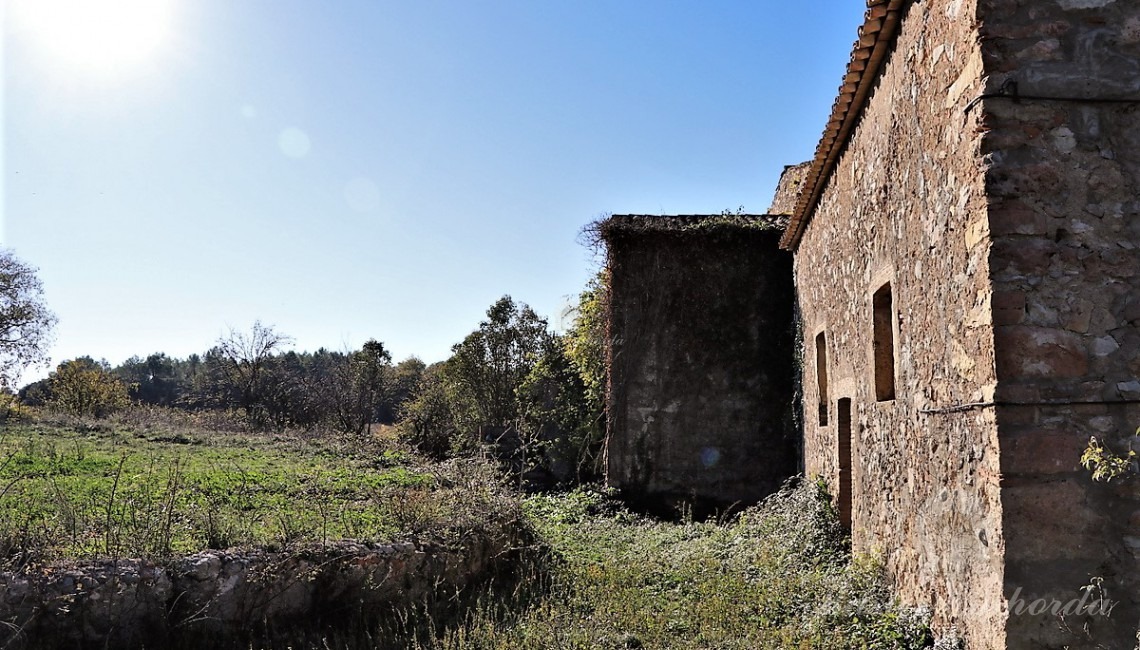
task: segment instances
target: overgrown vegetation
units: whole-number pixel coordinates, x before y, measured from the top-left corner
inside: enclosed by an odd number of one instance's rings
[[[246,432],[323,432],[363,439],[373,424],[398,425],[400,438],[433,460],[492,453],[520,483],[534,485],[566,484],[594,478],[604,423],[602,419],[604,282],[598,277],[582,294],[576,324],[563,336],[551,331],[546,320],[506,295],[489,307],[486,320],[453,348],[449,360],[429,367],[414,356],[395,365],[381,341],[369,340],[358,351],[291,351],[292,338],[258,321],[247,331],[233,329],[204,354],[176,360],[162,353],[129,359],[116,368],[86,356],[61,363],[48,378],[23,387],[16,402],[2,404],[5,414],[20,405],[50,409],[73,416],[104,418],[132,407],[171,409],[230,428],[237,422]]]
[[[581,482],[597,476],[596,458],[603,433],[601,379],[603,340],[599,328],[602,293],[597,282],[580,297],[579,317],[569,332],[561,336],[550,331],[547,321],[506,295],[488,309],[486,320],[453,349],[452,358],[425,373],[416,398],[408,403],[399,431],[403,439],[431,457],[444,458],[486,450],[501,459],[520,483],[544,485]]]
[[[114,374],[106,363],[99,363],[87,356],[62,363],[50,376],[48,380],[52,404],[63,410],[81,416],[101,418],[124,409],[130,406],[129,387],[121,378]]]
[[[505,599],[488,594],[459,623],[438,625],[434,638],[419,638],[415,647],[453,650],[547,648],[924,648],[932,644],[925,611],[908,609],[894,602],[875,558],[852,558],[828,494],[811,482],[788,488],[729,523],[667,523],[634,516],[595,492],[580,490],[568,494],[535,496],[525,506],[550,555],[527,569],[527,579]]]
[[[355,628],[315,631],[316,637],[265,641],[264,647],[469,649],[564,648],[918,648],[930,645],[925,614],[895,604],[875,558],[852,558],[829,496],[818,485],[808,482],[786,490],[728,522],[660,521],[632,514],[610,497],[593,489],[533,495],[520,502],[536,542],[509,578],[458,598],[447,608],[414,603],[372,622],[358,621]],[[489,464],[473,459],[427,464],[390,442],[346,446],[326,438],[202,430],[185,421],[129,411],[106,420],[74,419],[7,424],[0,437],[0,558],[8,570],[54,561],[117,557],[169,558],[208,547],[255,546],[278,548],[343,539],[388,540],[413,535],[460,541],[492,520],[520,517],[520,503]]]

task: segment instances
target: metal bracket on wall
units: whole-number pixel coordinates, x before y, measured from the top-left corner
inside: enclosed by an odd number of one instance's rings
[[[967,403],[939,408],[928,408],[920,409],[919,412],[925,414],[948,414],[1001,406],[1037,407],[1044,406],[1104,405],[1129,404],[1140,404],[1140,400],[1132,399],[1122,399],[1120,400],[1053,400],[1031,401],[996,401]]]
[[[968,114],[972,109],[984,100],[998,98],[1009,99],[1018,104],[1023,100],[1092,103],[1123,104],[1140,104],[1140,98],[1123,98],[1076,96],[1056,96],[1025,94],[1020,93],[1019,84],[1015,79],[1007,79],[997,92],[980,94],[969,102],[964,108],[964,113]]]

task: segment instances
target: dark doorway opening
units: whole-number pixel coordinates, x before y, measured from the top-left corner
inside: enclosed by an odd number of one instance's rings
[[[839,465],[838,488],[838,506],[840,521],[845,530],[851,531],[852,515],[852,447],[851,424],[851,398],[840,398],[837,405],[837,422]]]

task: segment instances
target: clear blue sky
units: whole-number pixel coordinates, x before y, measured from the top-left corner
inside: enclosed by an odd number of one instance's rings
[[[52,362],[86,354],[115,363],[159,350],[180,357],[207,349],[228,327],[247,328],[257,318],[296,338],[296,349],[355,347],[377,337],[399,358],[415,354],[429,362],[443,359],[501,294],[529,304],[553,321],[596,268],[589,252],[575,242],[581,227],[604,213],[716,213],[727,208],[764,212],[783,166],[810,158],[828,115],[866,3],[856,0],[798,3],[758,0],[669,2],[623,1],[154,0],[169,9],[158,17],[68,20],[34,13],[54,1],[63,15],[77,0],[0,0],[10,4],[4,17],[3,244],[39,269],[49,305],[59,316]]]

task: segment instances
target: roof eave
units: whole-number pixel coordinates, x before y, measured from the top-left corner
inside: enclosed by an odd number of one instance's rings
[[[816,208],[828,181],[838,162],[839,157],[858,123],[871,92],[881,73],[883,64],[895,40],[907,0],[868,0],[868,8],[856,42],[829,121],[817,146],[816,154],[780,244],[781,248],[795,250],[812,215]]]

